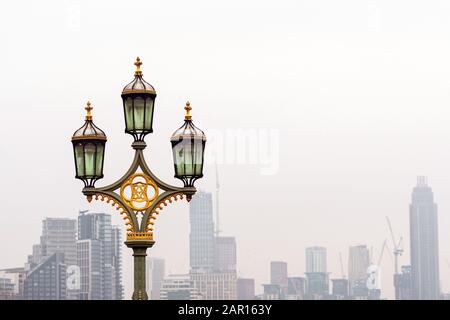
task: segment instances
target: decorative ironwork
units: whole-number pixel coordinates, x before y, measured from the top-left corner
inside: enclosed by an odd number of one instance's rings
[[[159,211],[161,210],[170,203],[174,202],[172,201],[182,200],[184,196],[184,194],[180,192],[176,192],[174,193],[170,193],[162,198],[160,201],[158,201],[152,209],[150,213],[146,222],[145,229],[145,231],[152,233],[154,229],[149,225],[153,225],[155,223],[151,220],[156,220],[156,215],[159,215]]]
[[[121,199],[129,206],[134,210],[141,212],[145,210],[151,206],[159,194],[159,189],[156,183],[151,178],[146,175],[142,173],[135,173],[129,177],[121,187],[120,192]],[[149,189],[153,189],[153,193],[149,193]]]

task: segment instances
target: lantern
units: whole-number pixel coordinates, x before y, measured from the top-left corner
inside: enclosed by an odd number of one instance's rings
[[[133,135],[135,141],[143,141],[146,134],[153,132],[152,125],[153,120],[154,104],[156,96],[155,88],[143,79],[143,75],[140,69],[142,63],[139,57],[135,61],[136,68],[134,80],[124,87],[121,97],[122,95],[125,121],[125,132],[129,134]]]
[[[103,178],[103,170],[105,147],[107,138],[104,132],[93,123],[91,114],[92,108],[89,101],[86,108],[87,113],[84,125],[73,134],[72,141],[74,152],[76,174],[76,178],[82,180],[86,187],[94,187],[95,182],[99,179]]]
[[[203,131],[198,128],[193,124],[191,115],[190,114],[191,107],[189,102],[187,102],[185,108],[186,111],[185,122],[182,127],[175,131],[171,138],[173,157],[175,172],[175,177],[183,181],[185,187],[193,187],[194,182],[203,176],[204,151],[206,142],[206,137]]]

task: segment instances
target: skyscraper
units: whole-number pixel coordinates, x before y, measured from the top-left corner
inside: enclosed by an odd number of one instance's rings
[[[313,247],[306,248],[305,252],[306,258],[306,273],[326,273],[327,271],[327,255],[326,248],[322,247],[315,246]]]
[[[193,197],[190,206],[190,265],[191,273],[202,272],[208,272],[213,271],[215,259],[215,248],[214,227],[213,216],[212,197],[211,193],[206,193],[199,190]]]
[[[437,206],[434,202],[432,189],[428,186],[426,177],[420,176],[417,180],[417,186],[413,189],[410,207],[410,236],[411,258],[412,292],[414,299],[427,300],[433,300],[440,298],[439,276],[438,230],[438,225]]]
[[[161,287],[160,296],[161,300],[202,300],[203,298],[194,285],[190,275],[170,275],[163,280]]]
[[[112,248],[112,260],[113,258],[112,264],[114,272],[113,275],[114,276],[113,283],[113,295],[114,293],[113,300],[122,300],[124,295],[124,290],[122,282],[122,231],[119,226],[113,225],[112,228],[112,242],[111,240]]]
[[[104,213],[95,213],[87,214],[81,211],[78,218],[78,227],[79,233],[77,245],[78,266],[80,267],[81,279],[81,284],[80,299],[107,300],[113,300],[122,298],[120,251],[120,237],[118,229],[114,233],[111,223],[111,216]],[[118,271],[115,266],[119,267]]]
[[[56,252],[45,259],[28,273],[24,283],[24,299],[29,300],[64,300],[67,298],[66,277],[66,265],[64,262],[64,253]]]
[[[255,298],[255,281],[254,279],[242,278],[238,278],[236,288],[237,286],[237,299],[240,300],[254,300]]]
[[[147,258],[146,268],[147,290],[150,294],[150,300],[161,300],[160,292],[161,288],[165,275],[165,263],[164,259],[158,258]]]
[[[354,296],[355,292],[359,295],[363,292],[367,291],[366,283],[367,277],[367,269],[370,264],[370,258],[369,251],[366,245],[360,245],[356,246],[349,247],[349,254],[348,273],[349,277],[350,293]]]
[[[76,219],[60,218],[47,218],[43,220],[43,226],[40,245],[41,255],[43,258],[47,258],[57,252],[64,253],[64,261],[67,266],[76,265],[77,261],[76,254]]]
[[[214,268],[215,272],[236,272],[236,242],[234,237],[230,237],[217,236],[215,239],[215,255]]]
[[[270,268],[271,275],[270,280],[270,284],[279,286],[281,293],[281,299],[284,299],[286,297],[288,289],[288,279],[287,264],[286,262],[278,261],[272,261],[270,265],[271,270]]]
[[[394,279],[395,283],[396,293],[396,299],[399,300],[411,300],[413,299],[412,290],[412,283],[411,266],[402,266],[401,268],[401,272],[400,274],[396,274]]]
[[[329,295],[329,277],[328,273],[324,272],[316,272],[312,273],[306,273],[306,295],[307,299],[317,300],[321,300]]]

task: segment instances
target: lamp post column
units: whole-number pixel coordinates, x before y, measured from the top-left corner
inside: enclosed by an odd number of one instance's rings
[[[149,240],[131,240],[124,243],[129,247],[133,249],[134,265],[134,291],[132,297],[133,300],[148,300],[148,295],[146,289],[146,253],[147,249],[152,247],[155,241]]]

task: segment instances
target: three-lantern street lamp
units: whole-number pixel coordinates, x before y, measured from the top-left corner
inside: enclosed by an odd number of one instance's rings
[[[105,149],[107,138],[105,133],[93,123],[92,107],[89,101],[85,108],[87,112],[84,125],[73,134],[72,139],[75,160],[76,178],[85,182],[82,192],[90,203],[94,199],[108,202],[119,211],[125,221],[127,231],[125,244],[133,249],[134,263],[134,285],[133,300],[147,300],[145,274],[146,270],[145,265],[146,250],[154,245],[153,234],[153,225],[157,215],[169,203],[185,197],[189,202],[196,191],[193,183],[203,176],[203,164],[206,139],[205,133],[193,124],[190,112],[192,108],[188,101],[185,107],[186,113],[183,125],[175,131],[171,138],[175,177],[183,181],[184,187],[173,186],[162,181],[153,174],[145,160],[143,152],[146,146],[144,139],[147,134],[154,132],[152,127],[156,94],[154,87],[145,81],[141,69],[142,62],[137,57],[135,76],[133,81],[126,85],[122,92],[123,107],[125,120],[125,132],[133,136],[134,140],[132,147],[135,151],[134,159],[128,171],[117,181],[105,187],[95,187],[95,182],[103,177],[103,172]]]

